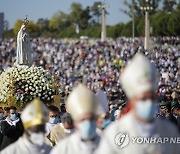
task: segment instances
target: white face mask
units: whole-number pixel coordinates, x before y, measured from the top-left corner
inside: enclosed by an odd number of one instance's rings
[[[40,132],[41,133],[31,133],[30,135],[30,139],[32,143],[37,145],[42,146],[44,144],[45,136],[44,138],[44,133]]]
[[[70,134],[74,132],[74,129],[64,129],[64,131],[66,134]]]
[[[154,117],[157,110],[156,102],[154,102],[151,100],[146,100],[144,101],[138,101],[136,105],[136,113],[138,116],[140,118],[144,120],[152,120]]]

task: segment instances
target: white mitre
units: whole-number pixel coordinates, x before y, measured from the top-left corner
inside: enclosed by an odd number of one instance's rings
[[[84,85],[80,84],[75,88],[69,96],[67,100],[67,111],[71,114],[73,119],[76,120],[80,119],[83,115],[87,114],[91,114],[96,115],[97,113],[97,107],[99,103],[97,98],[95,94],[90,90],[86,87]]]
[[[142,94],[144,92],[151,90],[155,91],[157,87],[157,74],[155,66],[142,54],[138,53],[133,57],[132,61],[128,64],[120,77],[120,82],[121,80],[122,87],[126,94],[129,99],[133,98],[134,96],[138,96]]]
[[[26,106],[26,107],[23,111],[21,115],[21,118],[25,129],[26,129],[33,126],[37,125],[41,125],[45,124],[48,120],[48,111],[44,104],[39,100],[38,99],[34,99],[31,103]]]

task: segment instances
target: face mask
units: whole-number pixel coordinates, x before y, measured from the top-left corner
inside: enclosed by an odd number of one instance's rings
[[[1,112],[0,114],[0,120],[4,119],[3,118],[3,114]]]
[[[43,145],[44,141],[44,135],[41,131],[41,133],[31,133],[30,136],[30,141],[34,144],[41,146]]]
[[[156,103],[155,103],[150,100],[145,100],[147,101],[141,101],[137,102],[136,107],[136,113],[138,116],[140,118],[144,120],[152,120],[154,118],[156,111],[156,107],[157,109]]]
[[[80,133],[82,139],[87,140],[93,139],[96,135],[96,125],[94,121],[86,120],[83,121],[78,124],[78,126]]]
[[[53,124],[57,124],[59,121],[59,119],[54,117],[50,117],[49,119],[49,123]]]
[[[16,114],[11,114],[10,117],[11,120],[13,121],[17,119],[17,118]]]
[[[74,132],[74,129],[64,129],[64,132],[68,134],[70,134]]]

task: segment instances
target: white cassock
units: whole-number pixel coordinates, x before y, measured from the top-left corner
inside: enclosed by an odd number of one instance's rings
[[[148,137],[171,137],[179,137],[179,135],[178,131],[175,126],[167,121],[160,119],[156,119],[154,123],[152,124],[145,125],[136,121],[134,115],[130,112],[121,119],[115,123],[114,123],[107,128],[104,132],[104,134],[102,134],[101,141],[98,148],[95,152],[95,154],[180,154],[180,147],[178,143],[173,144],[171,143],[149,143],[139,144],[142,143],[142,137],[147,138]],[[126,137],[126,139],[124,143],[122,141],[121,134],[118,139],[116,136],[120,133],[128,133],[129,142]],[[132,137],[141,137],[136,143],[133,143]],[[123,146],[126,144],[126,146],[122,148],[118,147],[118,144]],[[180,138],[179,141],[180,143]]]
[[[76,132],[73,134],[61,141],[55,146],[51,152],[51,154],[93,154],[95,150],[98,146],[100,141],[100,137],[98,134],[96,137],[94,140],[94,141],[83,142],[80,137],[79,133],[77,132]]]
[[[31,64],[31,55],[30,40],[29,34],[23,30],[25,27],[24,23],[21,27],[19,33],[18,31],[17,40],[17,56],[16,63],[19,64]]]
[[[45,144],[41,145],[43,146],[38,146],[31,143],[28,139],[24,137],[20,137],[16,142],[10,145],[6,148],[0,152],[2,154],[49,154],[51,150],[51,147],[49,145]]]

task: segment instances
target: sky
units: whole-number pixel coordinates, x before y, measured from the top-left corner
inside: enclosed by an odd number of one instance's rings
[[[24,19],[26,15],[28,15],[28,19],[36,22],[38,18],[46,18],[50,19],[53,14],[60,10],[66,13],[70,13],[70,7],[71,3],[76,2],[77,2],[81,3],[83,7],[90,6],[92,6],[93,3],[97,1],[102,1],[100,0],[0,0],[0,12],[4,12],[5,18],[9,23],[9,28],[12,28],[17,19]],[[126,22],[130,20],[128,16],[121,12],[120,9],[124,9],[125,7],[123,4],[123,0],[106,0],[106,2],[109,6],[110,7],[106,10],[110,13],[107,17],[106,21],[108,25],[112,25],[116,24],[120,22]]]

